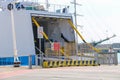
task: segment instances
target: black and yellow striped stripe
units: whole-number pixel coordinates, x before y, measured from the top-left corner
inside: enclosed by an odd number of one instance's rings
[[[74,66],[98,66],[100,64],[96,64],[98,63],[94,60],[82,60],[84,61],[80,60],[65,60],[63,61],[44,61],[43,64],[43,68],[50,68],[61,67]]]

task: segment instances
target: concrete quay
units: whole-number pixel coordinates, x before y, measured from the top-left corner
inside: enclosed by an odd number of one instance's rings
[[[103,65],[99,66],[83,66],[71,67],[67,67],[51,68],[47,68],[33,67],[32,69],[28,69],[28,67],[22,67],[16,68],[9,66],[4,66],[0,67],[0,80],[120,80],[120,65],[114,66],[116,65]]]

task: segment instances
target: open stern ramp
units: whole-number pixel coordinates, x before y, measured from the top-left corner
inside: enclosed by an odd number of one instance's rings
[[[67,19],[71,19],[72,18],[69,14],[68,16],[63,14],[64,15],[58,15],[60,14],[54,15],[37,14],[34,13],[32,14],[31,15],[33,28],[33,32],[34,36],[35,46],[39,48],[44,54],[44,55],[48,57],[52,57],[65,56],[67,58],[69,58],[69,55],[74,55],[76,54],[75,49],[76,49],[75,46],[75,37],[74,30],[72,29],[67,21]],[[43,38],[38,38],[37,35],[38,37],[37,31],[39,27],[42,27],[43,29]],[[52,46],[54,43],[58,42],[60,44],[60,48],[59,51],[57,51],[53,50]],[[37,54],[40,54],[38,53],[40,52],[36,51]]]

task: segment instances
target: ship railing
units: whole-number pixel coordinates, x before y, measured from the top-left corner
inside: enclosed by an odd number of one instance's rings
[[[44,11],[58,13],[63,13],[68,14],[69,12],[69,6],[68,5],[54,4],[48,3],[36,2],[33,0],[34,1],[29,1],[25,0],[27,1],[22,0],[19,0],[14,2],[15,4],[15,8],[16,6],[20,9],[21,7],[23,9],[23,6],[26,11],[27,10],[31,10],[40,11]],[[4,11],[1,9],[6,6],[4,6],[1,5],[2,4],[8,1],[4,0],[2,2],[0,1],[1,4],[0,4],[0,11]],[[18,3],[18,4],[17,5],[17,3]],[[21,6],[21,5],[22,5],[22,6]]]
[[[38,2],[21,2],[25,7],[26,10],[30,10],[41,11],[53,12],[58,13],[69,13],[69,6],[67,5],[51,4],[49,4]]]

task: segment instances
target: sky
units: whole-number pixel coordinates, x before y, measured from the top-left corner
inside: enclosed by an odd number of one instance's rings
[[[84,15],[82,16],[77,16],[77,24],[83,26],[81,27],[78,26],[78,29],[81,33],[87,42],[89,42],[98,41],[104,39],[108,37],[110,37],[115,34],[116,36],[117,34],[117,36],[109,40],[104,42],[105,43],[120,43],[120,33],[119,28],[120,24],[119,20],[120,22],[120,7],[119,3],[120,5],[120,0],[76,0],[77,2],[78,3],[82,5],[83,6],[77,6],[77,14]],[[63,0],[65,1],[61,0],[49,0],[50,3],[66,5],[70,5],[70,11],[74,11],[72,7],[72,6],[74,6],[69,3],[73,1],[74,0]],[[79,38],[78,37],[78,42],[82,42],[83,41]]]
[[[83,28],[79,28],[79,29],[82,33],[86,40],[88,40],[88,42],[94,41],[98,41],[104,39],[104,38],[112,36],[114,34],[118,35],[114,38],[110,39],[111,40],[104,42],[107,43],[113,43],[120,42],[119,39],[120,41],[120,34],[119,30],[120,22],[119,24],[120,18],[120,14],[119,16],[120,12],[119,7],[120,7],[119,2],[120,4],[120,0],[79,0],[81,1],[80,3],[84,6],[81,6],[80,14],[83,14],[83,18],[79,17],[78,22],[78,24],[83,25]]]

